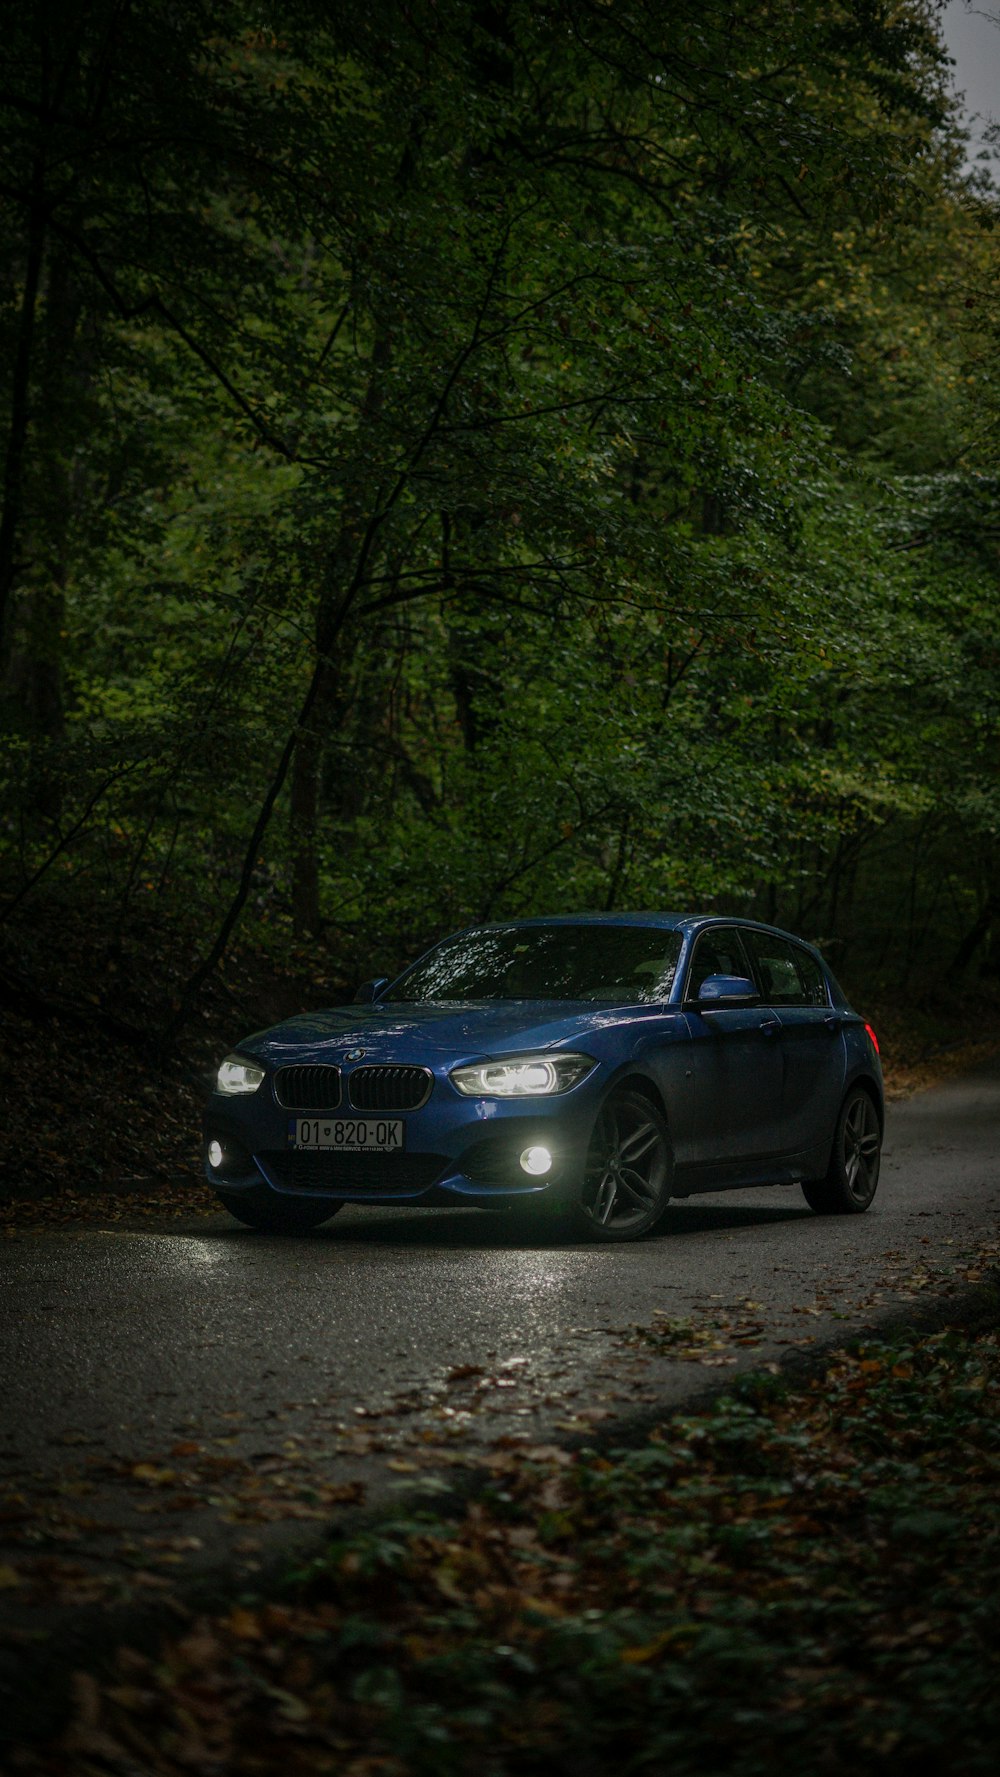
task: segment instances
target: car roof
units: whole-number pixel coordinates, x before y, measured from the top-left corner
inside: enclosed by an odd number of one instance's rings
[[[588,925],[599,926],[646,926],[689,933],[700,928],[715,925],[757,930],[786,938],[812,949],[808,941],[785,929],[739,915],[645,911],[624,911],[620,912],[585,912],[570,914],[543,915],[491,921],[467,930],[505,930],[559,925],[572,926]]]
[[[647,925],[669,929],[676,929],[687,924],[689,916],[677,913],[663,912],[634,911],[630,912],[584,912],[568,914],[541,915],[484,922],[482,926],[465,929],[506,930],[513,928],[561,925],[603,925],[612,926]]]

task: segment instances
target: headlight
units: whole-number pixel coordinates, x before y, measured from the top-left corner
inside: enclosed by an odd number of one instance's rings
[[[230,1055],[223,1061],[218,1071],[216,1089],[219,1093],[226,1095],[241,1095],[253,1093],[258,1089],[265,1077],[265,1071],[260,1065],[236,1055]]]
[[[459,1067],[451,1072],[450,1079],[459,1092],[468,1097],[495,1097],[499,1098],[554,1095],[566,1092],[586,1076],[596,1064],[592,1058],[580,1054],[560,1052],[556,1054],[516,1056],[505,1060]]]

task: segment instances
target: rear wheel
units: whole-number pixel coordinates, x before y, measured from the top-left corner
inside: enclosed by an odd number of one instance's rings
[[[263,1231],[294,1234],[307,1231],[332,1217],[343,1205],[323,1200],[284,1198],[264,1186],[254,1186],[240,1191],[216,1190],[217,1197],[230,1214],[249,1226]]]
[[[877,1188],[880,1165],[881,1135],[878,1113],[870,1094],[861,1086],[852,1089],[846,1096],[839,1115],[828,1172],[825,1179],[804,1182],[802,1188],[807,1202],[818,1214],[856,1214],[864,1212],[873,1200]]]
[[[647,1097],[637,1090],[624,1087],[611,1093],[600,1111],[589,1144],[576,1216],[591,1239],[618,1243],[643,1237],[657,1225],[669,1201],[671,1166],[668,1130],[663,1116]]]

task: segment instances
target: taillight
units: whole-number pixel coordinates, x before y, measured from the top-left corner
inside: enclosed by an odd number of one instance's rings
[[[877,1055],[881,1054],[878,1041],[875,1031],[869,1023],[865,1023],[865,1029],[871,1041]]]

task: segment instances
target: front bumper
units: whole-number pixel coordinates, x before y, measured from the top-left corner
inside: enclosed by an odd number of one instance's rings
[[[294,1149],[289,1133],[298,1115],[276,1103],[270,1078],[244,1100],[214,1093],[204,1113],[204,1171],[211,1185],[231,1192],[265,1185],[280,1194],[358,1203],[458,1198],[483,1204],[568,1189],[580,1177],[591,1132],[603,1094],[600,1066],[569,1093],[536,1099],[489,1100],[462,1098],[446,1079],[436,1078],[428,1101],[418,1110],[396,1113],[404,1123],[404,1149],[401,1153],[340,1152]],[[532,1176],[521,1167],[520,1156],[529,1147],[545,1146],[552,1155],[552,1165],[544,1177]],[[213,1141],[221,1146],[223,1159],[218,1167],[209,1163],[208,1148]]]

